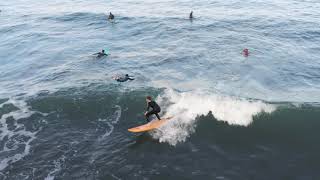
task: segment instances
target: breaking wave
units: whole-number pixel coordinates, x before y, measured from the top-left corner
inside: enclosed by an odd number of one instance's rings
[[[172,145],[175,145],[179,142],[184,142],[194,131],[196,126],[197,116],[206,115],[211,112],[216,119],[220,121],[224,121],[231,125],[248,126],[253,120],[253,116],[262,112],[271,113],[276,109],[275,105],[268,104],[258,100],[251,100],[227,96],[216,94],[212,94],[200,92],[182,92],[182,93],[169,89],[158,97],[158,102],[164,107],[166,107],[164,116],[174,116],[174,119],[170,121],[158,130],[152,133],[152,137],[159,139],[160,142],[166,142]]]

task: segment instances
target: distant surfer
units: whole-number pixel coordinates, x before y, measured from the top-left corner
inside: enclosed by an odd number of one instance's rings
[[[242,53],[244,57],[248,57],[249,55],[249,51],[246,47],[246,49],[243,49]]]
[[[93,55],[97,55],[97,58],[100,58],[104,56],[108,56],[109,54],[106,53],[105,50],[101,50],[103,51],[93,54]]]
[[[189,19],[192,20],[193,18],[193,11],[191,11],[189,15]]]
[[[147,122],[150,122],[149,117],[154,114],[155,116],[156,114],[157,119],[160,120],[161,120],[159,115],[157,114],[161,112],[161,109],[159,105],[154,101],[153,101],[151,96],[147,96],[146,98],[147,106],[146,111],[144,115],[145,115]],[[149,109],[152,108],[152,110]]]
[[[127,73],[125,76],[119,76],[119,75],[112,78],[115,80],[119,82],[125,82],[129,80],[132,81],[130,80],[134,80],[134,78],[133,77],[128,75]]]
[[[113,20],[114,19],[114,15],[110,12],[108,18],[109,20]]]

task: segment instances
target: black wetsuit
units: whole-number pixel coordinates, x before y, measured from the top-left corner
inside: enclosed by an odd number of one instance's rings
[[[95,54],[97,54],[97,58],[100,58],[104,56],[108,56],[108,54],[101,52],[97,53]]]
[[[125,82],[129,80],[134,80],[134,79],[128,76],[124,76],[126,77],[122,77],[116,78],[116,81],[121,82]]]
[[[114,19],[114,15],[111,13],[110,12],[108,19],[113,20]]]
[[[150,101],[152,102],[148,102],[147,111],[148,111],[146,115],[146,119],[149,123],[150,122],[149,117],[154,114],[155,114],[158,119],[159,120],[160,120],[160,116],[157,114],[161,112],[161,108],[160,107],[155,101]],[[149,110],[151,106],[152,110],[150,112]]]
[[[193,19],[193,12],[192,10],[189,16],[189,19]]]

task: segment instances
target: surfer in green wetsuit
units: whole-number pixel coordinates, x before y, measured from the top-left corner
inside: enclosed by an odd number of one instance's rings
[[[161,109],[159,105],[154,101],[153,101],[151,96],[147,96],[146,98],[147,106],[145,114],[144,114],[146,118],[147,122],[150,122],[149,117],[154,114],[159,119],[157,120],[161,120],[159,115],[157,114],[161,112]],[[152,108],[152,110],[149,109]]]

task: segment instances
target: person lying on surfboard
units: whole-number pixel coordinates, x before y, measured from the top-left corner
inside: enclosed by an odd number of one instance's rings
[[[146,110],[147,110],[144,115],[145,115],[147,122],[150,122],[149,117],[154,114],[159,119],[157,120],[161,120],[159,115],[157,114],[161,112],[161,109],[159,105],[154,101],[153,101],[151,96],[147,96],[146,98],[147,106]],[[151,108],[153,109],[149,111],[150,108]]]
[[[105,50],[101,50],[103,51],[93,54],[93,55],[97,55],[97,58],[100,58],[104,56],[108,56],[110,54],[105,53]]]
[[[127,73],[125,76],[121,75],[114,76],[113,79],[119,82],[125,82],[129,80],[131,81],[135,79],[133,77],[128,75]]]

